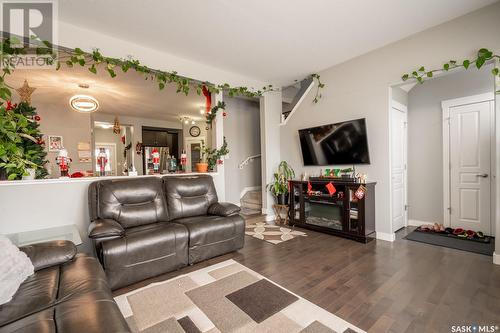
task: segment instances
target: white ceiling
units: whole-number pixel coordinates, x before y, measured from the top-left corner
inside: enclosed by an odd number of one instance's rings
[[[46,101],[65,101],[62,105],[69,106],[69,98],[76,94],[84,94],[93,96],[99,101],[100,107],[98,112],[120,115],[124,115],[162,120],[177,121],[180,116],[187,116],[196,121],[203,120],[200,110],[205,104],[205,98],[196,94],[193,89],[188,96],[176,92],[176,86],[171,84],[167,85],[164,90],[159,90],[157,84],[150,80],[146,81],[142,75],[134,71],[123,73],[119,69],[115,78],[111,78],[104,69],[98,70],[98,74],[92,74],[85,68],[77,66],[72,69],[62,65],[59,71],[45,69],[41,70],[16,70],[7,79],[7,83],[14,88],[22,86],[24,79],[28,79],[29,85],[36,88],[33,97],[35,102],[42,103]],[[81,83],[90,85],[87,89],[78,88]],[[18,99],[16,93],[15,102]]]
[[[59,2],[59,19],[63,21],[196,61],[248,76],[266,82],[286,83],[329,67],[488,5],[497,0],[266,0],[212,0],[208,1],[192,0],[64,0]]]

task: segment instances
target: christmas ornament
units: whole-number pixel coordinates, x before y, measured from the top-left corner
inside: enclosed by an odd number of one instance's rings
[[[141,155],[142,151],[142,144],[141,142],[137,142],[136,147],[135,146],[136,153],[137,155]]]
[[[124,134],[121,138],[122,145],[123,144],[125,144],[126,139]]]
[[[22,102],[26,102],[29,104],[31,104],[31,97],[32,93],[36,90],[36,88],[30,87],[27,80],[25,78],[23,86],[17,89],[16,90],[20,97],[20,101]]]
[[[104,177],[106,172],[105,169],[108,162],[107,154],[104,148],[100,148],[99,151],[99,153],[96,158],[97,158],[97,163],[99,167],[99,175]]]
[[[187,155],[184,149],[181,154],[180,163],[182,167],[182,170],[185,171],[186,171],[187,159]]]
[[[223,117],[226,117],[227,116],[227,112],[223,112]]]
[[[113,133],[119,135],[121,133],[121,129],[119,121],[117,116],[114,120]]]
[[[358,200],[362,200],[364,197],[366,192],[366,188],[362,185],[360,185],[356,191],[354,195]]]
[[[33,119],[38,122],[39,120],[40,122],[41,118],[39,115],[35,115]]]
[[[204,84],[202,87],[202,92],[205,97],[206,101],[206,106],[205,106],[207,115],[211,110],[211,94],[208,89]]]
[[[9,111],[14,109],[17,108],[17,104],[12,104],[12,102],[11,101],[7,101],[6,111]]]
[[[336,193],[336,189],[334,185],[330,182],[326,185],[326,187],[328,191],[330,196],[332,196]]]
[[[217,164],[222,165],[223,164],[223,160],[222,159],[218,159],[217,162]]]
[[[152,151],[152,157],[153,167],[154,173],[159,173],[160,157],[159,151],[155,148]]]
[[[69,177],[68,176],[69,165],[72,161],[72,159],[68,157],[68,152],[67,150],[63,148],[64,149],[59,150],[58,156],[56,158],[56,162],[60,169],[60,177],[63,178]]]

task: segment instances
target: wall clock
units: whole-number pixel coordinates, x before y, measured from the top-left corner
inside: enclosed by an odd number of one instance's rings
[[[193,137],[198,137],[200,135],[201,131],[199,127],[197,126],[192,126],[189,130],[190,135]]]

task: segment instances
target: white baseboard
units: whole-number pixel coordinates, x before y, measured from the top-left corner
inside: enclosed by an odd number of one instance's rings
[[[425,221],[413,219],[408,219],[408,225],[411,226],[419,226],[427,224],[434,225],[435,222]]]
[[[493,254],[493,263],[497,265],[500,265],[500,254],[497,254],[495,251]]]
[[[276,218],[274,214],[270,215],[266,215],[265,217],[265,221],[267,222],[274,221]]]
[[[376,239],[385,241],[394,242],[396,238],[395,235],[395,233],[390,233],[376,232]]]

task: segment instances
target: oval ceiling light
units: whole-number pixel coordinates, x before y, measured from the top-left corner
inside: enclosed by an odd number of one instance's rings
[[[69,103],[72,109],[78,112],[87,113],[89,113],[97,111],[99,107],[99,103],[98,102],[94,97],[87,95],[75,95],[70,98],[70,99]]]

